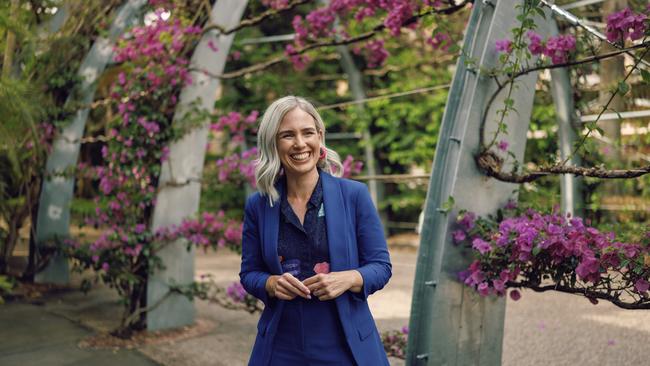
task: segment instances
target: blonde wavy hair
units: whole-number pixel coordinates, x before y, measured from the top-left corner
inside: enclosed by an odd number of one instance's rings
[[[343,168],[339,155],[333,150],[325,147],[325,126],[321,117],[312,104],[302,97],[292,96],[285,96],[275,101],[266,109],[259,127],[257,137],[257,145],[260,157],[256,160],[255,175],[257,187],[262,195],[269,197],[271,207],[280,197],[275,185],[280,176],[282,167],[280,158],[277,151],[276,137],[280,124],[286,114],[295,108],[299,108],[313,117],[317,130],[321,131],[323,138],[321,144],[327,150],[326,159],[318,161],[318,167],[328,173],[338,177],[342,176]]]

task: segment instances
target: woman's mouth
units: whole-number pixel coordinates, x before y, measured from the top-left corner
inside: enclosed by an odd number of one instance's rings
[[[305,152],[301,153],[291,154],[289,155],[291,159],[300,162],[305,161],[309,159],[311,155],[310,152]]]

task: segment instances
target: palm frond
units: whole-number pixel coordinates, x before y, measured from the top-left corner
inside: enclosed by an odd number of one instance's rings
[[[9,146],[7,147],[15,146],[29,136],[35,137],[37,133],[37,126],[39,118],[43,115],[42,102],[42,97],[38,90],[25,81],[8,78],[0,78],[0,147]]]

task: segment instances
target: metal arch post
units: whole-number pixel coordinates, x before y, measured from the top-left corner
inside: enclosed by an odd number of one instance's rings
[[[455,246],[449,238],[459,209],[465,209],[481,215],[492,213],[516,195],[517,186],[487,178],[477,170],[474,156],[479,146],[479,127],[488,96],[498,88],[493,80],[477,70],[494,68],[498,63],[498,55],[495,49],[495,40],[511,37],[510,30],[518,25],[516,18],[518,11],[517,7],[523,0],[494,2],[494,4],[475,2],[464,40],[464,51],[475,61],[472,70],[468,69],[465,55],[459,59],[443,119],[426,202],[424,223],[417,263],[410,322],[409,342],[407,352],[407,365],[500,365],[505,311],[505,299],[492,297],[483,298],[457,280],[458,272],[467,268],[472,259],[468,249]],[[509,144],[510,150],[519,161],[523,157],[537,74],[529,74],[516,82],[516,92],[512,97],[518,112],[507,116],[504,121],[508,127],[508,134],[502,136]],[[506,93],[502,90],[491,107],[486,124],[486,136],[491,136],[497,128],[495,111],[502,106]],[[538,31],[543,37],[549,33],[548,25],[539,18]],[[452,196],[456,206],[449,212],[441,207]]]
[[[207,123],[200,128],[194,129],[177,141],[171,142],[169,158],[162,166],[158,187],[163,187],[157,194],[151,227],[152,231],[172,225],[180,225],[182,220],[198,213],[201,186],[198,178],[202,176],[208,135]],[[175,293],[160,302],[167,294],[172,285],[188,285],[194,281],[194,248],[188,251],[186,243],[182,238],[168,245],[158,253],[165,268],[149,276],[147,284],[147,304],[160,304],[146,314],[147,329],[155,330],[180,327],[194,323],[195,313],[194,304],[183,295]],[[221,74],[225,66],[229,49],[236,34],[222,35],[214,30],[203,35],[193,53],[190,64],[192,68],[199,70],[191,73],[193,84],[183,87],[172,123],[176,123],[197,105],[201,110],[210,113],[214,110],[215,97],[221,84],[219,79],[209,77],[208,74]],[[212,7],[210,18],[211,22],[228,29],[239,23],[247,5],[248,0],[218,0]],[[171,181],[188,182],[179,186],[168,186]],[[209,44],[212,40],[219,51],[215,53]]]
[[[70,215],[70,205],[73,197],[74,179],[61,175],[68,169],[75,166],[77,162],[85,126],[90,111],[89,107],[77,110],[70,124],[64,127],[53,143],[51,152],[46,163],[46,173],[42,185],[37,216],[36,229],[36,249],[45,247],[45,242],[57,238],[64,238],[69,236]],[[109,37],[99,37],[85,56],[77,73],[81,77],[80,92],[82,104],[88,105],[93,101],[96,88],[96,82],[111,60],[113,43],[133,22],[141,7],[145,4],[146,0],[129,0],[118,11],[109,31]],[[56,255],[51,258],[43,271],[35,274],[34,281],[38,283],[48,283],[65,284],[69,282],[69,272],[67,259],[60,255]],[[50,28],[54,30],[59,23],[58,19]],[[66,7],[59,16],[65,18]],[[67,99],[66,104],[73,101],[72,96]],[[42,259],[36,255],[36,262]]]
[[[569,73],[565,68],[557,68],[551,70],[551,92],[556,111],[556,117],[558,125],[558,144],[560,152],[560,158],[564,161],[570,157],[570,165],[580,165],[580,158],[577,156],[571,156],[573,148],[574,144],[577,140],[576,129],[582,127],[575,112],[575,107],[573,101],[573,96]],[[580,182],[575,176],[568,174],[563,174],[560,179],[561,191],[561,209],[564,214],[569,214],[572,216],[583,216],[583,203]],[[554,20],[549,21],[552,34],[558,34],[559,32],[556,21]]]

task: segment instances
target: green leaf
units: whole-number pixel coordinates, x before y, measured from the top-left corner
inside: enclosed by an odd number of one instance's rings
[[[620,81],[618,84],[618,90],[624,95],[630,90],[629,85],[623,81]]]
[[[449,196],[446,202],[443,203],[441,209],[442,212],[447,213],[452,209],[455,203],[455,201],[453,197],[451,196]]]
[[[541,251],[541,248],[538,246],[537,246],[533,248],[532,252],[533,256],[537,256]]]
[[[650,72],[646,70],[642,69],[639,69],[641,73],[642,78],[646,83],[650,83]]]
[[[8,293],[13,289],[14,285],[14,283],[10,277],[3,275],[1,276],[0,277],[0,294],[3,293]]]
[[[546,19],[546,15],[544,11],[541,8],[537,7],[535,8],[534,9],[541,18]]]
[[[625,268],[623,267],[629,266],[627,265],[631,262],[630,261],[629,259],[626,259],[622,261],[620,265],[620,268]]]

